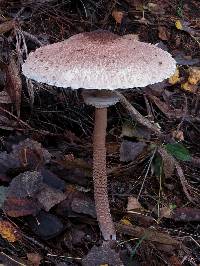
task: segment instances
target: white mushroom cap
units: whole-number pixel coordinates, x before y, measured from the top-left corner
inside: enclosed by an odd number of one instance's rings
[[[100,89],[113,90],[118,88],[123,89],[137,87],[142,87],[162,81],[172,75],[175,71],[176,63],[169,53],[151,44],[127,39],[106,31],[96,31],[92,32],[88,32],[75,35],[64,41],[42,47],[38,49],[34,52],[30,53],[22,68],[24,75],[33,80],[55,86],[60,87],[76,89],[80,88],[91,89]]]

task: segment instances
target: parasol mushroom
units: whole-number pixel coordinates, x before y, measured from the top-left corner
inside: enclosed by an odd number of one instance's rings
[[[83,88],[83,96],[85,103],[95,106],[95,120],[93,142],[93,169],[94,193],[97,217],[104,240],[116,240],[116,233],[110,212],[107,189],[106,160],[106,149],[105,144],[107,121],[107,107],[117,103],[119,99],[117,94],[111,90],[124,89],[136,87],[142,87],[159,82],[169,77],[174,73],[176,66],[175,61],[168,52],[162,50],[154,45],[124,38],[107,31],[96,31],[77,34],[64,41],[42,47],[38,49],[34,52],[30,53],[22,68],[24,75],[33,80],[55,86],[60,87],[76,89]]]

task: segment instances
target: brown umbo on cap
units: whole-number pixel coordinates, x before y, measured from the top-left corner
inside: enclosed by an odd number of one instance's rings
[[[42,47],[31,53],[22,67],[23,72],[25,76],[36,81],[59,87],[70,87],[73,89],[83,88],[88,89],[108,90],[121,89],[136,87],[142,87],[162,81],[172,75],[175,71],[176,63],[169,53],[151,44],[127,39],[107,31],[95,31],[77,34],[64,41]]]

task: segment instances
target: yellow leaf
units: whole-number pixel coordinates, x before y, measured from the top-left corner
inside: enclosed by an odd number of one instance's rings
[[[0,221],[0,234],[2,237],[3,238],[9,241],[10,242],[14,242],[18,240],[19,238],[19,234],[16,229],[10,222],[6,221]]]
[[[189,73],[188,82],[193,85],[197,85],[197,84],[200,80],[200,68],[198,67],[194,67],[189,69]]]
[[[186,82],[182,84],[181,83],[181,88],[186,91],[188,92],[195,93],[197,90],[196,86],[191,84],[192,83]]]
[[[183,30],[183,26],[180,20],[177,20],[175,23],[176,28],[180,30]]]
[[[122,224],[127,225],[132,225],[130,221],[128,219],[124,218],[123,217],[120,221]]]
[[[173,85],[179,82],[180,82],[179,71],[179,70],[177,67],[176,70],[174,74],[168,79],[168,82]]]

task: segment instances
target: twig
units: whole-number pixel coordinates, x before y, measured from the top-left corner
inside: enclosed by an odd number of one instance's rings
[[[184,173],[181,167],[178,162],[174,159],[175,166],[177,171],[178,176],[179,176],[182,187],[184,192],[186,196],[190,202],[194,203],[194,202],[188,191],[187,184],[188,186],[188,183],[186,179],[185,178]]]
[[[43,43],[40,41],[39,41],[37,37],[33,35],[28,32],[24,31],[21,31],[22,35],[23,34],[29,39],[40,46],[43,46]]]
[[[144,184],[145,182],[150,169],[153,159],[157,150],[156,148],[155,148],[151,157],[150,158],[148,165],[147,170],[144,177],[140,190],[138,196],[137,197],[138,201],[141,195],[142,189],[143,191]]]
[[[142,238],[145,234],[145,240],[151,241],[167,245],[179,246],[179,242],[168,235],[164,233],[159,232],[156,230],[152,228],[144,228],[139,226],[127,225],[122,224],[118,223],[115,223],[116,230],[121,233],[124,234],[139,238]]]
[[[116,91],[116,93],[118,96],[120,100],[120,102],[128,111],[134,120],[135,120],[141,124],[145,126],[157,135],[160,136],[161,134],[160,130],[157,126],[152,123],[147,119],[140,114],[132,105],[120,92]]]

